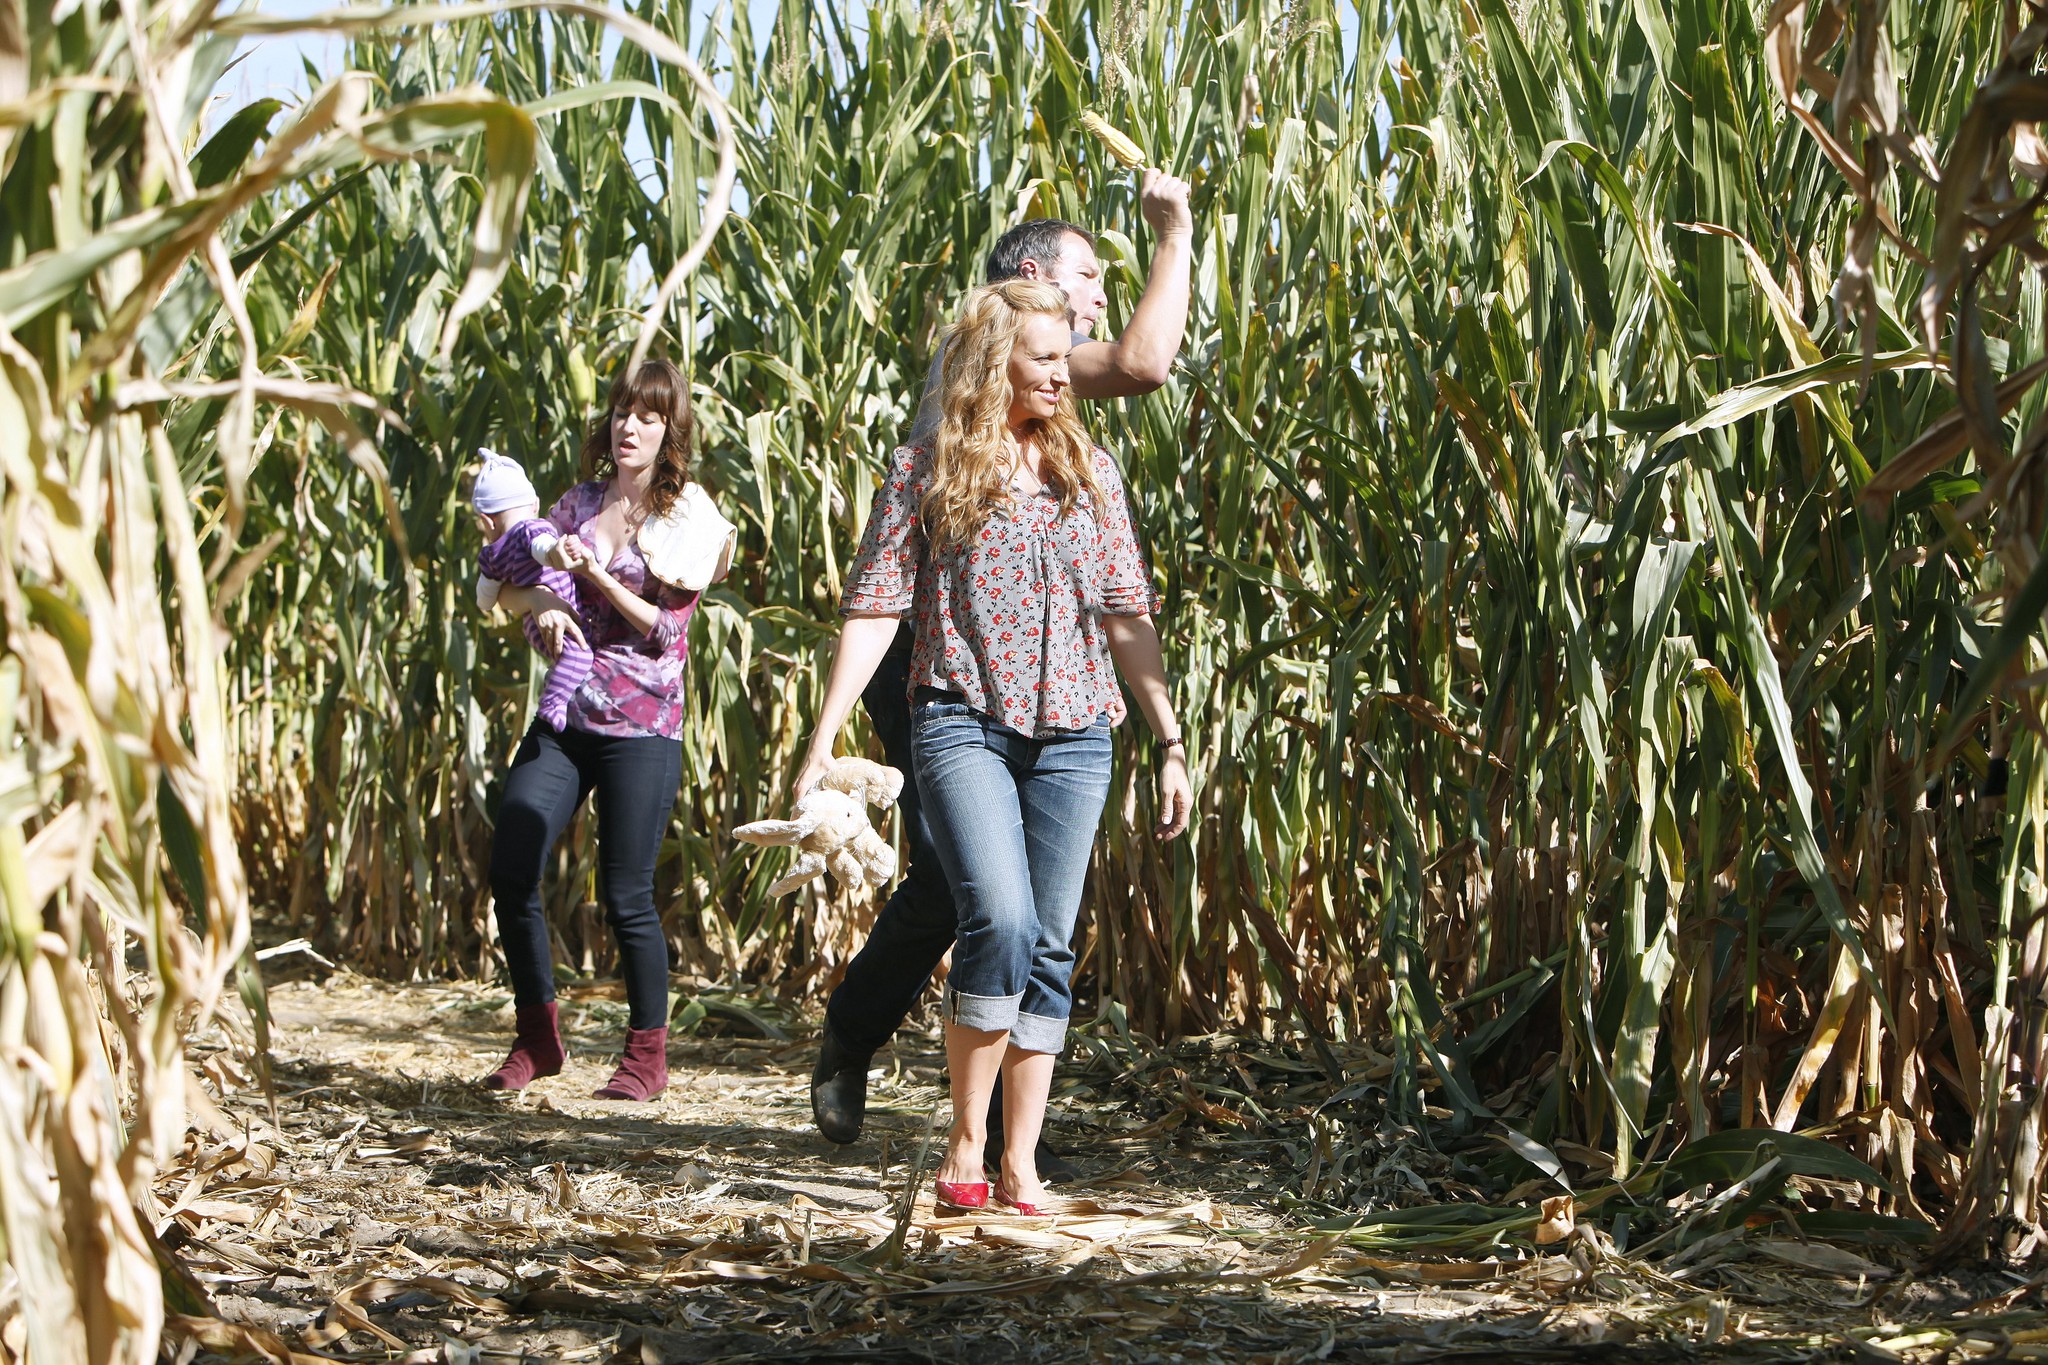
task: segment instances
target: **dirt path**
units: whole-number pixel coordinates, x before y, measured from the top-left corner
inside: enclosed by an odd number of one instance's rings
[[[211,1117],[212,1136],[161,1183],[163,1240],[195,1271],[223,1322],[197,1328],[206,1359],[327,1356],[425,1361],[1044,1361],[1232,1361],[1506,1359],[1851,1359],[1850,1329],[1883,1335],[1901,1308],[1857,1309],[1869,1292],[1847,1281],[1730,1264],[1689,1279],[1598,1256],[1598,1240],[1546,1258],[1497,1248],[1485,1262],[1370,1253],[1310,1225],[1320,1162],[1276,1124],[1240,1129],[1182,1079],[1188,1102],[1162,1107],[1103,1062],[1064,1062],[1051,1122],[1084,1174],[1055,1217],[935,1218],[926,1169],[908,1205],[904,1188],[944,1094],[936,1039],[916,1038],[879,1058],[865,1140],[837,1149],[811,1129],[806,1090],[814,1044],[741,1036],[678,1039],[671,1089],[648,1105],[595,1102],[623,1026],[621,1005],[604,997],[563,1000],[570,1066],[516,1098],[490,1097],[469,1085],[501,1056],[511,1027],[503,993],[466,986],[392,986],[344,976],[272,988],[277,1124],[222,1050],[204,1059],[229,1096]],[[1289,1092],[1261,1084],[1274,1114]]]

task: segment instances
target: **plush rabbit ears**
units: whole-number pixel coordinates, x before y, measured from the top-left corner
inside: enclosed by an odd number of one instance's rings
[[[689,591],[701,591],[728,574],[737,547],[737,528],[722,516],[704,488],[692,481],[686,487],[667,516],[647,520],[638,531],[637,542],[652,574],[667,584]]]

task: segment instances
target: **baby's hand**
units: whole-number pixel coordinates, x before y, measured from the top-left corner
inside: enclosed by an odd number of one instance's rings
[[[559,537],[546,556],[550,567],[565,571],[574,571],[590,558],[588,551],[577,535],[571,534]]]

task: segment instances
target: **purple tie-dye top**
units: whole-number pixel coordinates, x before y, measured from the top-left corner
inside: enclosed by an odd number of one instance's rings
[[[670,586],[653,577],[637,544],[630,539],[615,549],[607,569],[625,587],[661,608],[653,630],[643,637],[593,584],[577,575],[575,604],[595,660],[592,674],[569,701],[567,723],[570,728],[603,736],[680,738],[685,719],[684,685],[688,623],[700,595]],[[593,524],[603,504],[606,483],[592,480],[573,487],[549,510],[548,519],[563,533],[573,533],[594,550]]]

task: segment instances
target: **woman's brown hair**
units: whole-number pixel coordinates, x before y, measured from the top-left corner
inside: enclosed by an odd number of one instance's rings
[[[615,471],[611,430],[613,415],[622,410],[640,409],[658,414],[665,423],[664,439],[654,467],[648,495],[648,515],[654,519],[668,515],[689,480],[694,431],[694,423],[687,382],[680,369],[667,359],[647,359],[633,373],[621,372],[612,383],[606,408],[592,427],[582,447],[582,477],[586,480],[609,479]]]

